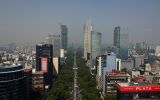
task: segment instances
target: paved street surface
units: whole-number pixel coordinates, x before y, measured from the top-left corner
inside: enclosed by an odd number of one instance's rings
[[[74,63],[73,67],[74,73],[74,77],[73,90],[73,100],[80,100],[80,94],[77,80],[77,72],[78,68],[76,62],[76,52],[74,52]]]

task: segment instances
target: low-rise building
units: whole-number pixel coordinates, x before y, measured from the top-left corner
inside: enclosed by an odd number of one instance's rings
[[[117,100],[160,100],[160,85],[150,84],[143,84],[135,83],[137,84],[133,83],[117,83],[116,88],[117,86]]]
[[[134,66],[134,63],[132,59],[128,59],[130,60],[122,60],[121,63],[121,69],[123,69],[132,70]]]
[[[106,83],[105,81],[106,85],[106,94],[108,95],[112,94],[110,95],[116,95],[117,91],[115,85],[117,83],[119,83],[124,82],[122,83],[126,82],[124,83],[129,83],[131,79],[130,75],[128,73],[120,71],[114,70],[110,71],[112,72],[107,72],[106,75]]]
[[[44,79],[44,72],[40,71],[38,71],[32,74],[32,86],[34,91],[37,92],[37,91],[41,93],[42,94],[46,93],[45,92],[45,86],[44,82],[45,84]]]
[[[132,78],[136,77],[140,75],[140,71],[135,69],[134,68],[131,72],[131,76]]]
[[[155,84],[159,84],[160,86],[160,74],[156,74],[153,78],[153,79],[152,83]]]

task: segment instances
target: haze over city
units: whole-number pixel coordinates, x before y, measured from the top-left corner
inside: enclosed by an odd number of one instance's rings
[[[23,1],[19,0],[1,0],[0,3],[0,44],[4,44],[12,42],[16,42],[22,43],[31,42],[35,43],[38,41],[43,41],[49,33],[60,33],[60,24],[64,24],[68,26],[69,43],[75,42],[81,44],[82,44],[83,40],[83,26],[86,20],[91,19],[93,26],[93,30],[95,30],[102,33],[103,37],[103,44],[113,44],[113,32],[115,27],[119,25],[123,27],[128,27],[129,33],[129,37],[131,42],[138,42],[147,41],[155,43],[159,42],[160,33],[159,29],[160,23],[160,1],[158,0],[117,0],[81,0],[77,1],[73,0],[32,0]]]
[[[0,100],[160,100],[160,30],[159,32],[160,24],[160,0],[0,0]]]

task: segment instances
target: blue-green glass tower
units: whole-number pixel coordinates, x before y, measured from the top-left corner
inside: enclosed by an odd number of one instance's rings
[[[115,27],[114,32],[114,41],[115,51],[117,52],[114,52],[118,55],[117,56],[124,60],[128,59],[128,42],[129,44],[128,35],[128,29],[126,28],[122,28],[119,26],[117,27]]]
[[[68,44],[68,29],[66,25],[61,25],[61,48],[65,50],[67,50]]]
[[[91,31],[91,44],[92,54],[92,58],[93,60],[96,59],[97,56],[101,54],[101,46],[102,34],[99,32]]]

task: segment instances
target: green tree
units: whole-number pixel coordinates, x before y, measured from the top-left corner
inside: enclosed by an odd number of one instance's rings
[[[61,68],[57,78],[53,83],[52,87],[48,93],[45,98],[47,100],[67,100],[71,97],[70,93],[71,89],[70,87],[72,87],[73,79],[73,72],[72,68],[73,64],[73,50],[71,49],[69,49],[67,55],[67,57],[65,65],[61,66]]]
[[[96,83],[95,76],[93,76],[90,74],[90,70],[88,66],[86,66],[86,62],[83,58],[82,60],[82,50],[76,50],[78,51],[77,53],[77,57],[78,73],[78,81],[81,92],[80,92],[82,96],[82,100],[101,100],[99,91],[96,87]]]

